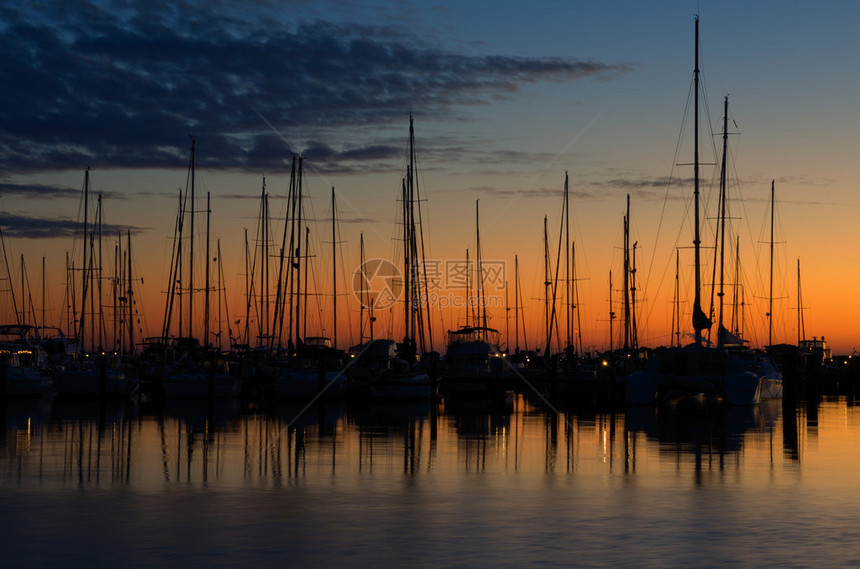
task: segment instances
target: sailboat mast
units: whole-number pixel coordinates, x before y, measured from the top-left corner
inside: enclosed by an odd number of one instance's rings
[[[266,190],[265,177],[263,177],[261,187],[260,208],[258,230],[258,245],[260,253],[260,266],[259,277],[260,287],[258,328],[258,347],[263,347],[266,340],[266,336],[268,328],[267,322],[268,308],[267,303],[268,269],[268,206]]]
[[[128,318],[128,339],[129,345],[128,350],[129,354],[134,354],[134,306],[133,297],[132,274],[132,254],[130,234],[130,230],[127,230],[127,288]]]
[[[466,310],[465,327],[469,327],[471,322],[475,321],[473,310],[474,308],[472,300],[472,291],[471,284],[472,280],[470,259],[469,254],[469,249],[467,248],[465,252],[466,288],[466,305],[465,303]]]
[[[800,267],[800,260],[798,257],[797,262],[797,290],[798,306],[797,329],[797,341],[798,347],[801,343],[802,337],[802,299],[801,290]]]
[[[519,281],[518,260],[518,256],[515,254],[515,271],[514,296],[515,328],[515,353],[519,353]]]
[[[672,332],[675,337],[675,345],[680,347],[681,343],[680,338],[680,292],[679,269],[679,250],[676,248],[676,261],[674,298],[673,307],[673,328]]]
[[[262,244],[261,289],[261,345],[270,346],[268,335],[270,331],[270,282],[269,227],[270,218],[269,209],[268,195],[265,188],[265,178],[263,178],[263,221]]]
[[[337,244],[336,233],[337,216],[336,215],[336,206],[335,189],[333,185],[331,191],[332,213],[332,280],[333,302],[333,333],[332,344],[335,349],[337,346],[337,322],[338,318],[337,307],[337,274],[336,251]]]
[[[251,301],[250,274],[250,255],[248,239],[248,229],[244,228],[245,269],[245,305],[244,342],[250,348],[250,315]]]
[[[630,287],[629,283],[630,277],[630,262],[629,239],[629,207],[630,199],[628,193],[627,198],[627,211],[623,219],[623,246],[624,250],[623,257],[623,285],[624,295],[623,300],[624,316],[623,350],[630,350],[631,315],[630,298]]]
[[[570,217],[569,198],[568,171],[565,171],[564,194],[564,214],[565,236],[565,286],[566,306],[565,310],[566,316],[566,347],[570,347],[572,342],[571,313],[571,306],[572,302],[571,289],[570,241],[569,230],[569,221]]]
[[[98,299],[99,338],[99,345],[98,343],[99,352],[103,351],[105,335],[105,330],[103,310],[102,280],[103,262],[102,234],[103,224],[103,217],[102,194],[103,193],[99,192],[98,199],[98,266],[97,277]]]
[[[699,159],[699,34],[699,20],[696,16],[695,23],[695,56],[694,79],[694,226],[695,286],[693,317],[693,325],[695,332],[695,345],[702,345],[702,330],[710,328],[710,320],[701,309],[701,293],[700,222],[700,182]]]
[[[720,210],[720,235],[719,288],[718,297],[719,303],[717,335],[718,346],[723,347],[724,314],[724,273],[725,251],[725,237],[727,190],[727,143],[728,137],[727,126],[728,104],[728,96],[726,96],[724,102],[723,141],[720,181],[720,202],[719,206]]]
[[[768,346],[772,345],[772,333],[773,311],[773,267],[774,245],[774,213],[775,197],[774,180],[772,180],[771,193],[771,209],[770,232],[770,259],[769,282],[769,294],[768,323]]]
[[[611,353],[614,349],[613,326],[613,322],[615,318],[615,314],[613,310],[612,293],[613,293],[612,282],[612,272],[610,269],[609,274],[609,350]]]
[[[404,324],[404,338],[403,343],[408,344],[412,332],[411,327],[412,320],[411,315],[412,285],[411,279],[412,275],[410,257],[411,250],[409,242],[408,199],[407,185],[409,173],[409,167],[407,167],[407,175],[401,180],[401,212],[403,220],[403,233],[404,285],[404,302],[403,306]]]
[[[205,260],[204,287],[205,291],[204,296],[204,320],[203,343],[204,349],[210,346],[209,336],[210,320],[210,236],[210,217],[211,213],[210,202],[210,192],[207,192],[206,221],[206,229]]]
[[[739,263],[739,236],[736,236],[735,269],[735,284],[733,294],[732,327],[732,333],[740,339],[741,335],[739,325],[739,312],[740,308],[739,299],[741,289]]]
[[[194,222],[196,214],[195,209],[195,148],[196,142],[192,137],[191,158],[191,162],[190,203],[189,261],[189,290],[188,313],[188,338],[193,338],[193,319],[194,281]]]
[[[303,169],[303,157],[300,156],[298,171],[296,182],[296,190],[294,196],[294,209],[296,213],[296,223],[295,223],[297,243],[295,249],[295,308],[294,314],[295,328],[295,339],[297,345],[300,341],[302,336],[300,332],[301,316],[302,312],[301,307],[302,290],[301,281],[301,262],[302,256],[301,252],[302,238],[302,201]]]
[[[544,221],[544,266],[545,308],[546,336],[544,357],[549,358],[551,346],[551,325],[550,302],[550,288],[552,284],[550,277],[550,263],[548,245],[548,238],[547,217],[545,214]]]
[[[89,166],[85,172],[85,179],[83,193],[84,208],[82,229],[83,241],[82,287],[81,302],[81,317],[79,323],[78,340],[80,354],[85,353],[85,344],[84,340],[86,309],[87,285],[87,249],[88,245],[87,232],[88,208],[89,176]],[[22,304],[24,303],[23,296],[24,293],[22,288]]]
[[[305,256],[304,279],[303,285],[305,293],[303,299],[302,326],[302,336],[303,338],[307,336],[308,299],[308,292],[309,267],[310,251],[309,247],[310,237],[310,230],[309,226],[305,226]]]
[[[41,295],[41,305],[42,311],[41,325],[44,329],[46,326],[46,280],[45,261],[45,257],[43,254],[42,260],[42,264]]]
[[[15,292],[11,274],[11,269],[8,262],[8,258],[2,230],[2,226],[0,223],[0,248],[2,248],[3,262],[5,269],[5,280],[8,282],[9,290],[13,312],[15,316],[16,324],[20,324]],[[68,319],[70,315],[70,311],[66,310],[67,318]],[[68,257],[67,259],[66,265],[68,270]],[[67,283],[70,279],[67,275]],[[74,308],[71,311],[74,315]],[[75,303],[70,303],[73,307]],[[67,325],[67,330],[71,329]]]
[[[122,316],[119,311],[118,296],[122,286],[122,257],[123,253],[121,249],[121,234],[118,233],[114,249],[114,276],[112,280],[113,312],[113,324],[112,328],[113,340],[113,350],[122,353],[123,343],[123,334],[120,326],[122,323]]]
[[[27,312],[27,306],[26,301],[28,294],[27,289],[25,283],[25,266],[24,255],[20,253],[21,267],[20,276],[22,296],[23,298],[21,316],[20,320],[22,325],[28,325]]]
[[[360,257],[361,279],[361,287],[359,292],[360,300],[359,337],[359,345],[364,344],[364,315],[367,293],[367,282],[365,270],[365,256],[363,232],[360,232]]]
[[[424,241],[423,220],[421,205],[421,196],[417,172],[417,166],[413,119],[410,112],[410,189],[412,197],[412,225],[414,272],[413,281],[416,286],[417,296],[415,300],[419,332],[419,339],[421,352],[433,351],[432,319],[430,313],[430,297],[427,289],[429,281],[427,273],[426,248]],[[416,208],[418,217],[416,224],[415,215]],[[422,278],[424,289],[422,294]]]
[[[483,273],[482,254],[480,236],[479,209],[479,200],[476,200],[476,239],[478,279],[477,293],[481,318],[481,327],[487,328],[487,318],[485,296]]]
[[[571,310],[574,310],[576,319],[575,324],[575,328],[577,340],[577,354],[583,354],[582,330],[581,321],[581,312],[579,308],[579,289],[577,285],[575,254],[575,243],[571,243],[571,270],[572,292],[572,299]]]

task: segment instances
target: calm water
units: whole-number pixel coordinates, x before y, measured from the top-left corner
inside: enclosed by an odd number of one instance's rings
[[[826,567],[860,565],[860,414],[851,399],[837,397],[791,406],[764,404],[752,409],[658,411],[648,408],[617,412],[548,410],[518,397],[501,405],[475,404],[431,413],[428,405],[361,408],[313,407],[296,419],[300,406],[285,405],[270,413],[243,411],[235,404],[221,404],[211,413],[205,404],[167,405],[157,413],[138,411],[134,406],[8,402],[0,452],[0,541],[4,566],[246,566],[347,567],[706,566]]]

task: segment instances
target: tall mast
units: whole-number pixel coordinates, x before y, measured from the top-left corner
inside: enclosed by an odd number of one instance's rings
[[[310,251],[309,247],[310,235],[310,230],[309,226],[305,226],[305,255],[304,259],[305,263],[304,272],[304,289],[305,293],[303,299],[302,324],[302,336],[303,338],[307,336],[307,321],[308,309],[307,305],[308,301],[308,289],[309,267]]]
[[[294,155],[292,159],[290,183],[287,198],[287,213],[285,218],[284,229],[281,246],[279,252],[279,256],[278,277],[276,289],[275,310],[271,333],[271,342],[273,345],[275,336],[277,337],[277,347],[280,352],[282,346],[283,322],[285,307],[285,282],[284,265],[287,243],[288,226],[290,225],[292,216],[291,203],[293,187],[293,183],[296,172],[296,158]]]
[[[269,334],[270,328],[270,292],[269,288],[270,284],[269,247],[269,210],[268,195],[265,188],[265,178],[263,178],[262,198],[263,202],[262,236],[261,291],[261,337],[260,341],[261,345],[269,345],[269,338],[265,337]]]
[[[566,306],[565,310],[566,316],[566,347],[570,347],[572,340],[571,317],[571,303],[572,305],[571,288],[570,242],[569,231],[569,197],[568,172],[565,170],[564,193],[564,215],[565,237],[565,284]]]
[[[412,293],[411,249],[409,235],[409,196],[407,187],[409,174],[409,167],[407,167],[407,175],[402,180],[401,196],[403,224],[403,244],[404,266],[404,303],[403,307],[404,311],[404,337],[403,344],[408,345],[411,337],[412,313],[411,307]]]
[[[210,319],[210,259],[211,255],[210,250],[210,217],[211,213],[210,202],[210,192],[207,192],[206,221],[206,230],[205,261],[204,287],[205,291],[204,298],[204,318],[203,345],[207,349],[210,345],[209,337]]]
[[[5,269],[5,280],[8,282],[9,290],[13,312],[15,316],[16,324],[20,324],[19,316],[13,282],[11,274],[11,269],[9,263],[2,230],[2,226],[0,223],[0,248],[2,248],[3,262]],[[70,314],[67,308],[66,312],[68,320]],[[68,271],[68,258],[66,263]],[[74,314],[74,308],[70,311]],[[67,281],[70,279],[67,275]]]
[[[775,199],[774,180],[772,180],[771,193],[770,248],[770,259],[769,282],[769,306],[767,315],[768,317],[768,346],[772,345],[772,331],[773,309],[773,266],[774,244],[774,211]]]
[[[802,298],[801,279],[800,260],[798,257],[797,262],[797,285],[798,307],[798,347],[804,339],[805,341],[805,328],[803,314],[803,305]]]
[[[121,320],[118,308],[118,291],[122,285],[121,280],[122,255],[120,234],[115,244],[114,251],[114,278],[112,279],[113,321],[112,331],[113,337],[113,350],[122,352],[122,344],[121,331],[119,325]]]
[[[46,280],[45,261],[45,257],[43,254],[42,261],[42,283],[41,298],[42,312],[41,325],[43,328],[46,327]]]
[[[728,96],[726,96],[724,102],[723,139],[723,143],[719,193],[720,201],[719,206],[720,210],[719,229],[720,233],[719,286],[718,298],[719,305],[717,335],[718,346],[723,347],[723,341],[724,319],[723,313],[724,309],[724,272],[725,250],[725,237],[727,190],[727,141],[728,137],[727,128],[728,102]]]
[[[732,329],[732,333],[739,338],[741,338],[739,323],[739,311],[740,309],[739,298],[741,287],[739,265],[739,236],[736,236],[735,267],[735,275],[734,279],[735,285],[733,291]]]
[[[332,274],[333,306],[333,337],[332,339],[333,347],[337,348],[337,274],[336,251],[337,242],[336,235],[336,224],[337,222],[336,209],[335,189],[333,185],[331,190],[332,210]]]
[[[628,194],[626,199],[627,207],[626,213],[623,219],[623,249],[624,247],[623,260],[624,264],[623,271],[623,285],[624,295],[623,299],[624,319],[623,350],[630,350],[631,333],[630,283],[630,262],[629,239],[629,209],[630,199]]]
[[[480,235],[479,210],[479,200],[476,200],[476,232],[477,266],[478,277],[477,290],[480,314],[481,316],[481,326],[487,328],[487,319],[484,284]]]
[[[465,327],[468,327],[477,320],[474,314],[474,305],[472,301],[472,281],[471,266],[469,254],[469,249],[467,248],[465,252],[466,270],[466,316]]]
[[[88,204],[89,180],[89,166],[85,172],[85,179],[83,193],[84,208],[82,233],[83,237],[83,254],[82,277],[81,314],[79,325],[78,338],[79,350],[82,355],[85,351],[85,344],[84,340],[86,308],[87,286],[87,251],[88,243],[87,234]],[[22,303],[24,303],[23,296],[23,288],[22,291]]]
[[[550,288],[552,284],[550,277],[550,265],[548,243],[547,215],[544,216],[544,269],[545,305],[545,312],[546,334],[545,349],[544,356],[549,359],[551,346],[551,325],[550,302]]]
[[[267,345],[266,338],[268,331],[268,219],[268,203],[266,190],[265,177],[263,177],[261,189],[260,208],[260,216],[258,228],[258,241],[260,253],[260,287],[261,291],[259,300],[258,343],[259,347]]]
[[[363,231],[360,234],[360,256],[361,278],[361,287],[359,292],[360,298],[359,338],[359,345],[364,344],[364,313],[367,296],[367,282],[365,270],[365,257]]]
[[[248,239],[248,233],[247,228],[244,228],[245,262],[245,302],[246,314],[244,330],[244,343],[250,348],[250,313],[251,305],[250,270],[250,255]]]
[[[415,311],[418,321],[420,348],[425,354],[429,345],[429,351],[433,351],[432,320],[430,316],[430,297],[426,292],[429,280],[427,275],[426,250],[424,239],[420,191],[417,173],[417,166],[413,119],[410,112],[410,172],[411,214],[412,254],[414,271],[413,282],[416,286]],[[415,220],[415,212],[416,208],[418,216],[417,224]],[[421,293],[423,279],[424,294]]]
[[[613,326],[613,322],[615,318],[615,314],[613,310],[612,293],[613,295],[612,280],[612,272],[610,269],[609,274],[609,350],[611,353],[614,349]]]
[[[130,230],[127,230],[127,288],[128,318],[128,337],[129,345],[128,352],[132,355],[134,352],[134,306],[133,297],[132,274],[132,255],[130,234]]]
[[[25,264],[24,257],[23,253],[20,254],[21,266],[20,276],[21,284],[22,298],[23,296],[21,316],[20,320],[23,325],[28,325],[27,308],[27,303],[26,301],[29,295],[25,283]]]
[[[510,351],[510,329],[509,322],[510,310],[509,299],[508,282],[506,279],[504,284],[505,290],[505,343],[506,347],[505,351],[508,352]]]
[[[636,250],[638,245],[638,241],[633,243],[632,250],[632,256],[630,278],[630,284],[631,288],[630,293],[631,298],[630,303],[630,318],[631,322],[630,327],[631,344],[630,348],[634,350],[638,349],[638,331],[636,319],[636,271]],[[629,229],[629,218],[628,216],[628,231]]]
[[[193,338],[193,310],[194,288],[194,234],[195,206],[195,146],[196,142],[192,137],[192,142],[190,164],[190,217],[189,248],[189,280],[188,323],[188,338]]]
[[[98,310],[99,339],[98,348],[99,352],[103,351],[105,334],[104,325],[103,308],[102,285],[103,255],[102,244],[103,212],[102,196],[101,190],[98,195],[98,265],[97,270]]]
[[[699,205],[700,197],[699,146],[699,20],[698,15],[695,20],[695,56],[694,79],[694,213],[695,219],[694,240],[695,262],[695,290],[693,314],[693,325],[695,332],[695,344],[701,346],[702,342],[702,330],[710,328],[711,323],[707,315],[702,311],[701,300],[700,217]]]
[[[515,326],[515,353],[519,353],[519,283],[518,260],[518,256],[515,254],[515,280],[514,289],[515,287],[514,296]]]
[[[679,270],[679,251],[676,247],[676,261],[674,298],[673,307],[673,328],[672,332],[675,337],[674,345],[680,347],[681,343],[680,336],[680,293]]]
[[[295,341],[297,346],[301,341],[301,319],[302,311],[301,306],[302,290],[301,281],[302,239],[302,201],[303,169],[303,157],[300,155],[299,159],[294,196],[295,225],[296,245],[294,250],[295,288],[295,309],[293,315],[295,326]]]
[[[575,254],[575,243],[571,243],[571,270],[572,292],[572,302],[570,309],[575,311],[576,320],[575,324],[577,349],[577,354],[583,354],[582,332],[581,319],[581,312],[579,308],[579,289],[577,285]]]

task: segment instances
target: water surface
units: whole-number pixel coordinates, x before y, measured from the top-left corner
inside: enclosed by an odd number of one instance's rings
[[[301,414],[302,405],[283,404],[267,412],[244,409],[236,402],[171,404],[147,411],[130,404],[8,402],[0,451],[0,536],[5,566],[312,566],[521,567],[525,566],[638,567],[697,566],[818,567],[860,565],[860,526],[857,522],[860,461],[860,417],[851,397],[835,397],[792,405],[770,402],[751,408],[632,408],[625,410],[575,409],[562,402],[537,405],[519,395],[499,404],[480,402],[458,405],[314,406]]]

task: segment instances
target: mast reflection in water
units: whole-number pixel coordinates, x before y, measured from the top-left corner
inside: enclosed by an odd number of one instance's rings
[[[854,475],[860,465],[860,418],[851,398],[730,408],[632,408],[620,411],[567,409],[537,404],[518,394],[503,402],[350,407],[283,405],[269,413],[243,411],[236,402],[170,404],[150,414],[123,403],[108,405],[8,401],[0,450],[0,539],[9,566],[61,563],[136,566],[199,564],[211,565],[324,564],[346,561],[351,565],[516,565],[572,562],[583,565],[804,565],[803,559],[841,565],[860,558],[860,542],[850,498],[860,486]]]

